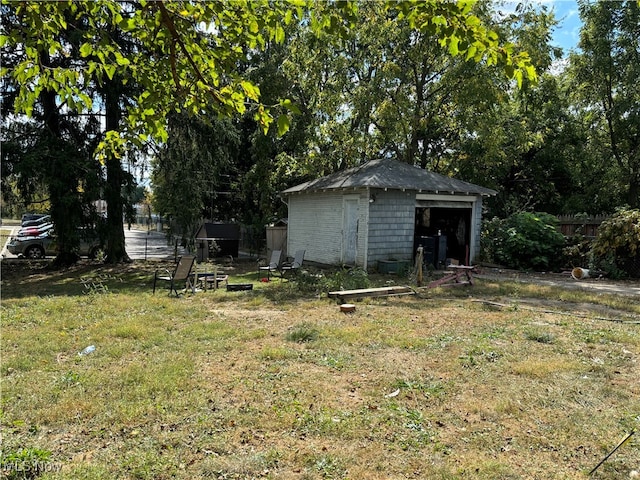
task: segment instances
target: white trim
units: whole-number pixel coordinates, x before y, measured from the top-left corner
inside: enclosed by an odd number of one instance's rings
[[[444,201],[442,200],[457,202],[472,203],[476,201],[477,197],[468,195],[449,195],[427,194],[422,194],[418,193],[416,196],[416,200],[433,201]]]

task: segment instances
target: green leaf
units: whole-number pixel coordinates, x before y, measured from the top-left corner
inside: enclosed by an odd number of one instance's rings
[[[278,43],[283,43],[285,39],[285,32],[281,25],[277,25],[275,31],[275,41]]]
[[[114,77],[116,72],[116,66],[111,64],[108,64],[103,66],[105,72],[110,80],[113,80]]]
[[[115,55],[116,61],[116,63],[121,66],[127,66],[131,63],[129,59],[123,56],[118,52],[117,51]]]
[[[459,44],[459,38],[456,36],[452,36],[449,41],[449,47],[448,49],[450,54],[454,56],[459,54],[459,50],[458,46]]]
[[[80,52],[81,56],[86,58],[86,57],[90,56],[93,52],[93,48],[91,44],[89,43],[83,43],[80,48]]]
[[[255,101],[259,101],[260,93],[259,87],[255,86],[254,84],[249,81],[241,81],[241,86],[246,96],[250,99]]]
[[[514,76],[517,82],[518,88],[522,88],[523,80],[523,74],[522,70],[515,70],[514,72]]]
[[[299,107],[289,99],[285,99],[280,101],[280,105],[286,109],[296,114],[300,114],[301,113]]]
[[[469,59],[474,58],[477,52],[477,50],[476,46],[472,45],[467,49],[466,60],[471,60]]]
[[[513,79],[514,77],[515,69],[513,65],[506,65],[505,68],[505,73],[509,79]]]
[[[445,17],[441,15],[437,15],[432,18],[431,21],[434,25],[447,25],[448,22],[447,21]]]
[[[290,127],[290,123],[289,119],[286,114],[285,116],[284,114],[278,117],[277,125],[278,127],[278,136],[282,136],[288,131]]]

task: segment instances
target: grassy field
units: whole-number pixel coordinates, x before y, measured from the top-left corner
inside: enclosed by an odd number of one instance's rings
[[[415,296],[368,299],[357,303],[355,313],[345,314],[309,280],[259,282],[253,265],[226,266],[232,282],[255,282],[254,292],[206,291],[170,299],[165,292],[151,294],[152,273],[157,264],[141,262],[114,267],[83,264],[62,272],[47,271],[40,263],[2,263],[2,409],[2,475],[15,478],[80,479],[257,479],[544,479],[632,479],[640,467],[640,433],[633,436],[590,476],[589,472],[640,423],[640,302],[630,297],[595,294],[509,282],[481,280],[471,288],[426,290]],[[402,278],[376,277],[373,284],[402,283]],[[91,344],[96,351],[84,356],[77,354]]]

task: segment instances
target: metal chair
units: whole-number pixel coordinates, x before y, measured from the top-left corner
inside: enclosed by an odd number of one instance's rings
[[[165,269],[166,275],[159,275],[160,270],[156,270],[154,274],[153,293],[155,294],[157,280],[165,281],[170,283],[169,295],[175,291],[177,297],[178,295],[177,285],[184,281],[185,287],[186,289],[191,285],[191,271],[195,262],[196,257],[193,255],[183,255],[178,261],[173,272]]]
[[[304,260],[305,250],[296,250],[293,261],[288,263],[283,263],[281,267],[281,273],[283,277],[287,272],[291,272],[295,274],[299,270],[302,265]]]
[[[280,271],[281,265],[282,250],[273,250],[271,255],[271,259],[267,265],[259,265],[258,270],[259,276],[261,272],[267,272],[267,279],[270,279],[271,274],[282,276]]]

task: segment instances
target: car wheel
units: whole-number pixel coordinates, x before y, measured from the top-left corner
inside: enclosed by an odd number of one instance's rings
[[[28,247],[26,251],[25,252],[25,256],[26,258],[35,259],[40,259],[44,257],[44,251],[40,246],[34,245],[29,247]]]
[[[89,254],[89,258],[94,260],[99,258],[100,257],[104,256],[104,249],[101,247],[95,247],[90,250]]]

